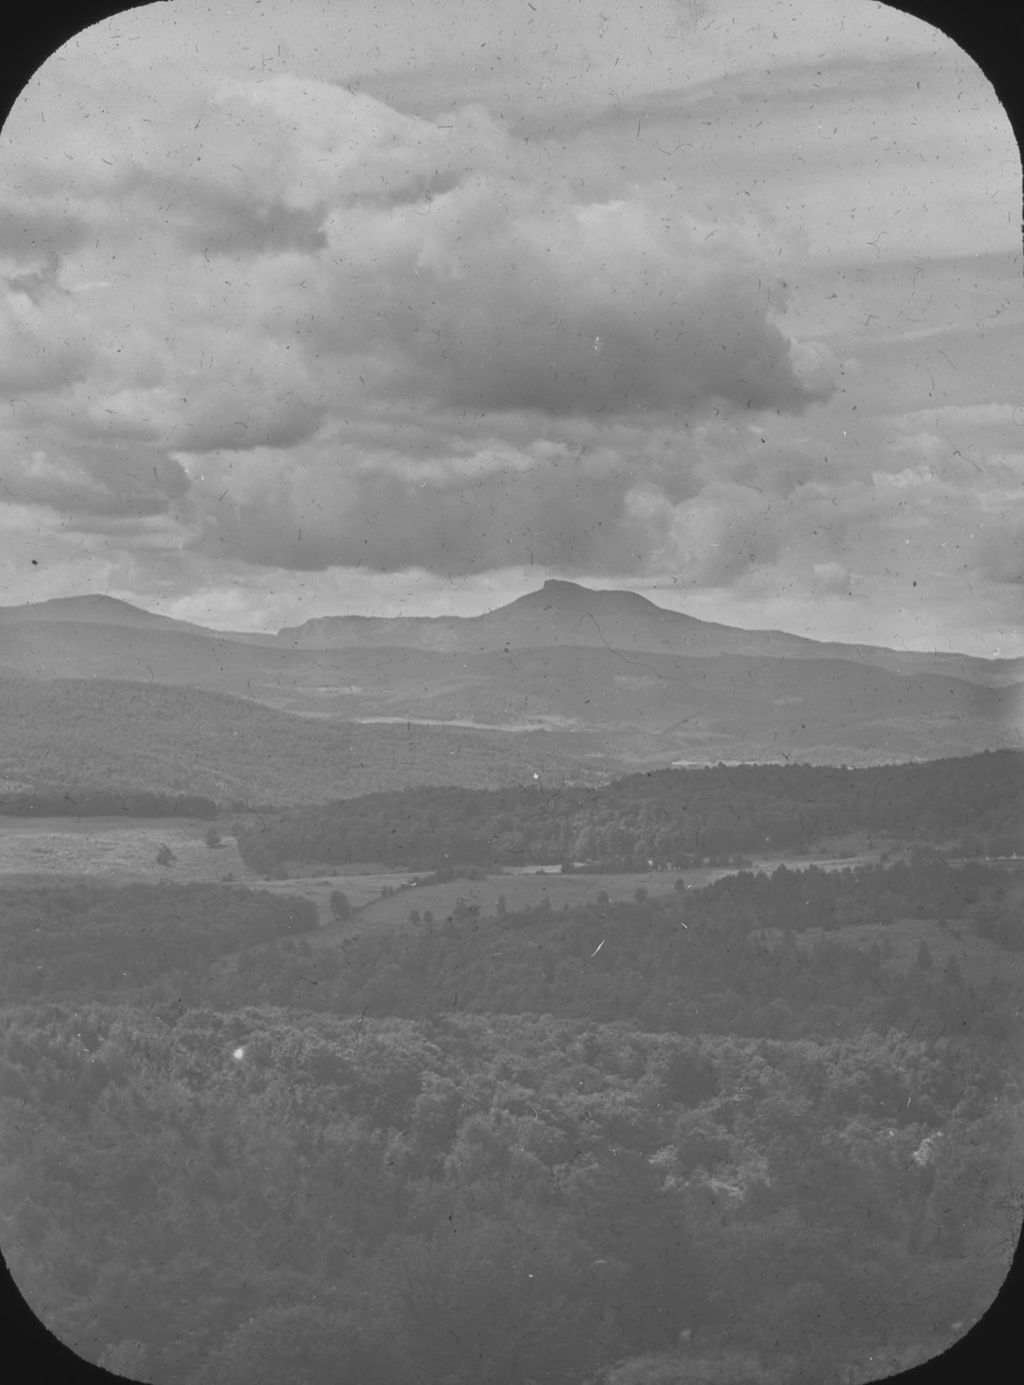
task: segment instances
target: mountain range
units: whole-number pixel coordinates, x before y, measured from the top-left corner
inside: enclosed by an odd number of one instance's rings
[[[41,767],[15,750],[17,727],[3,711],[18,706],[22,737],[47,750],[48,778],[59,764],[61,739],[75,727],[77,762],[97,772],[126,753],[125,726],[107,725],[103,706],[132,706],[131,725],[144,748],[149,698],[152,728],[167,718],[168,688],[188,691],[188,711],[179,735],[203,741],[205,774],[230,784],[233,795],[280,798],[288,775],[271,771],[274,748],[311,740],[298,759],[316,779],[316,738],[375,747],[368,764],[359,762],[360,792],[375,786],[374,764],[387,762],[387,787],[402,779],[399,727],[417,727],[417,753],[409,762],[410,782],[499,782],[556,767],[562,776],[585,778],[656,765],[744,760],[795,760],[858,764],[966,753],[1018,745],[1024,661],[816,641],[779,631],[746,631],[663,609],[636,592],[595,590],[555,580],[507,605],[476,617],[320,617],[270,635],[219,631],[161,616],[106,596],[84,596],[0,609],[0,775],[8,784],[33,782]],[[230,728],[232,704],[238,725],[255,733],[254,704],[274,710],[279,721],[260,720],[263,748],[208,728]],[[328,787],[341,797],[346,777],[336,756]],[[87,694],[97,679],[115,691],[104,700]],[[46,684],[46,696],[26,701],[25,686]],[[472,772],[452,764],[464,747]],[[270,780],[257,784],[261,755]]]
[[[297,627],[283,627],[278,637],[296,648],[409,647],[443,652],[484,653],[539,646],[573,646],[694,657],[713,657],[727,654],[774,658],[832,658],[856,660],[899,673],[941,672],[991,686],[1024,680],[1024,660],[988,660],[955,653],[900,652],[880,647],[817,641],[776,630],[746,630],[706,621],[661,607],[633,591],[596,591],[568,581],[551,579],[540,588],[500,608],[475,617],[371,617],[350,615],[314,618]]]

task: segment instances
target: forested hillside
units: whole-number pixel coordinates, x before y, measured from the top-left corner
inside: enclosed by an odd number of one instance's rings
[[[78,880],[74,884],[6,885],[0,888],[0,999],[7,1001],[67,993],[97,997],[136,992],[136,988],[160,980],[186,983],[188,977],[204,975],[215,958],[258,943],[310,933],[317,928],[316,909],[306,901],[227,885],[175,884],[117,886]]]
[[[611,869],[684,862],[725,853],[801,849],[827,838],[853,831],[909,839],[992,836],[1014,849],[1024,844],[1024,753],[992,752],[964,758],[854,770],[803,765],[718,766],[714,768],[665,770],[626,777],[604,787],[590,789],[529,786],[497,791],[472,791],[450,787],[371,795],[322,807],[304,808],[244,825],[237,840],[244,859],[254,870],[269,871],[280,861],[339,863],[355,861],[395,862],[412,868],[451,861],[479,864],[603,862]]]
[[[290,805],[331,800],[383,789],[401,790],[411,784],[443,783],[475,787],[530,781],[541,768],[546,779],[566,777],[576,782],[599,782],[604,776],[600,741],[581,734],[572,753],[563,749],[545,732],[519,733],[411,724],[365,724],[299,715],[222,693],[193,688],[97,679],[39,680],[0,677],[0,785],[11,791],[61,796],[66,790],[201,795],[223,805]]]
[[[9,885],[1,888],[0,987],[8,1002],[98,997],[153,1001],[172,995],[229,1009],[251,1003],[419,1018],[452,1010],[547,1014],[603,1021],[630,1018],[646,1029],[798,1037],[914,1025],[955,1032],[970,1024],[1003,1038],[1016,1031],[1012,969],[979,988],[956,965],[894,964],[890,938],[901,920],[926,917],[997,944],[1008,961],[1024,948],[1024,879],[1014,870],[976,865],[953,867],[925,852],[913,863],[840,872],[776,870],[771,877],[742,873],[701,889],[613,904],[601,891],[593,902],[556,911],[549,905],[484,917],[468,908],[391,927],[350,931],[309,947],[318,926],[314,907],[305,900],[227,885]],[[846,929],[875,928],[870,947],[848,941]],[[812,946],[794,945],[813,930]]]
[[[954,957],[940,966],[923,950],[900,962],[893,946],[898,921],[919,916],[913,876],[898,866],[890,871],[864,871],[845,881],[839,873],[778,872],[770,883],[747,874],[702,890],[613,904],[599,895],[594,903],[558,911],[546,906],[483,917],[470,908],[398,927],[357,930],[342,937],[338,951],[319,952],[305,963],[277,945],[254,950],[233,974],[202,982],[197,997],[228,1006],[248,998],[278,1005],[327,1007],[345,1013],[418,1018],[448,1011],[539,1013],[601,1021],[627,1020],[644,1028],[687,1034],[706,1032],[782,1037],[835,1036],[900,1028],[956,1033],[978,1029],[1003,1040],[1018,1032],[1014,997],[1021,978],[1009,963],[1023,945],[1024,882],[1003,871],[952,872],[923,906],[949,925],[995,943],[1005,960],[1002,971],[975,985]],[[870,944],[843,931],[871,923]],[[940,874],[933,861],[921,862],[921,874]],[[765,936],[765,929],[780,929],[779,942]]]
[[[337,1381],[339,1364],[361,1385],[495,1385],[515,1379],[616,1385],[683,1380],[732,1385],[819,1385],[851,1371],[862,1380],[939,1349],[992,1301],[1014,1230],[1012,1208],[1001,1204],[999,1171],[1019,1146],[1020,1091],[996,1054],[939,1037],[871,1033],[847,1040],[684,1039],[629,1026],[546,1018],[443,1014],[419,1021],[306,1015],[250,1007],[229,1015],[201,1008],[176,1015],[85,1002],[5,1011],[0,1028],[0,1126],[4,1147],[0,1236],[19,1283],[63,1341],[130,1378],[204,1385],[273,1385]]]

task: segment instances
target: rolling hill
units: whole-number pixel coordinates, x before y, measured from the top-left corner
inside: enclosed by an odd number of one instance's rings
[[[552,744],[543,732],[522,734],[417,725],[360,724],[303,717],[221,693],[162,684],[101,680],[45,680],[0,677],[0,790],[83,787],[203,794],[220,803],[287,806],[352,797],[382,789],[434,784],[479,788],[508,783],[567,778],[577,783],[599,782],[605,774],[587,765],[588,756],[615,772],[634,762],[606,757],[597,738],[576,737],[571,753]]]
[[[200,627],[159,615],[134,606],[127,602],[101,594],[87,594],[82,596],[53,599],[41,602],[14,606],[0,606],[0,626],[44,624],[54,622],[77,624],[109,624],[142,628],[193,630],[199,633],[208,633]]]

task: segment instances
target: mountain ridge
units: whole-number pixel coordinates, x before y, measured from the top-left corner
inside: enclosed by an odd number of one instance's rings
[[[662,608],[636,592],[600,591],[553,579],[537,590],[482,615],[466,617],[324,617],[278,635],[238,634],[190,625],[103,596],[66,598],[32,607],[0,608],[0,679],[33,679],[39,693],[0,684],[0,714],[7,699],[7,747],[0,773],[23,781],[86,761],[97,775],[107,763],[146,765],[147,745],[164,747],[155,768],[172,782],[175,742],[192,788],[204,792],[213,764],[226,790],[278,794],[292,787],[289,742],[312,783],[318,723],[336,778],[361,787],[470,778],[497,787],[533,764],[571,780],[685,762],[796,760],[858,764],[969,753],[1018,745],[1024,663],[817,642],[783,632],[738,630]],[[286,721],[256,717],[253,703],[286,714]],[[194,694],[187,709],[157,684]],[[204,694],[226,694],[244,701],[234,710]],[[37,747],[24,762],[15,752],[20,739]],[[134,760],[119,750],[130,724]],[[273,743],[276,769],[258,764]],[[88,692],[88,683],[108,689],[101,700]]]
[[[477,616],[407,617],[377,617],[361,615],[320,616],[279,630],[276,638],[296,648],[399,647],[480,653],[563,644],[705,658],[733,653],[753,657],[825,658],[864,661],[897,673],[939,672],[994,687],[1024,679],[1024,659],[991,659],[950,651],[901,651],[882,646],[816,640],[777,629],[759,630],[730,626],[661,607],[639,593],[613,589],[593,589],[561,579],[549,579],[536,590]]]
[[[85,628],[108,631],[131,630],[156,638],[189,636],[221,646],[263,647],[269,658],[280,659],[288,651],[301,652],[387,649],[479,655],[527,649],[574,647],[697,658],[739,655],[750,658],[824,659],[863,662],[904,676],[936,673],[993,688],[1024,681],[1024,658],[989,658],[950,651],[902,651],[883,646],[816,640],[778,629],[748,629],[705,620],[661,606],[636,591],[590,588],[562,579],[549,578],[541,587],[475,616],[379,616],[356,614],[319,616],[272,633],[221,630],[157,614],[120,599],[95,593],[0,608],[0,634],[7,630],[6,652],[0,648],[0,667],[25,668],[32,653],[18,653],[13,633],[40,646],[39,669],[46,666],[45,650],[61,626],[71,647]],[[103,673],[118,675],[107,665]]]
[[[166,617],[103,593],[87,593],[69,597],[52,598],[40,602],[0,606],[0,624],[32,622],[82,622],[112,624],[143,624],[156,627],[200,630],[204,627]]]
[[[261,642],[273,639],[273,635],[222,630],[160,614],[121,599],[102,593],[84,593],[75,596],[52,598],[39,602],[0,606],[0,628],[37,624],[56,625],[105,625],[189,633],[199,636]]]
[[[402,636],[435,630],[472,634],[509,619],[590,621],[593,635],[573,642],[598,646],[610,644],[600,633],[600,617],[634,618],[698,636],[726,638],[736,646],[729,651],[775,657],[800,650],[853,659],[874,654],[914,662],[921,660],[961,661],[1024,678],[1024,658],[993,658],[956,651],[922,650],[902,651],[883,645],[820,640],[776,628],[757,629],[714,622],[658,605],[643,594],[626,589],[590,588],[566,579],[549,578],[538,588],[474,616],[380,616],[352,612],[312,617],[300,624],[281,626],[276,632],[234,631],[169,617],[105,593],[88,593],[0,607],[0,626],[16,624],[79,622],[119,625],[137,625],[260,644],[287,642],[336,643],[332,637],[352,636],[351,642],[403,647]],[[738,647],[740,640],[764,646],[759,649]],[[543,644],[533,634],[531,648]],[[726,652],[716,647],[708,652]]]

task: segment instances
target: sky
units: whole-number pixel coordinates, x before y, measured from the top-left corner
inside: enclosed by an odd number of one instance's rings
[[[477,614],[557,578],[629,590],[705,619],[839,640],[1009,657],[1024,654],[1024,320],[1019,153],[1009,121],[976,63],[931,26],[870,0],[654,0],[629,7],[592,0],[331,0],[175,0],[126,12],[80,34],[36,72],[0,136],[0,601],[5,605],[98,591],[217,628],[265,631],[323,614]]]

